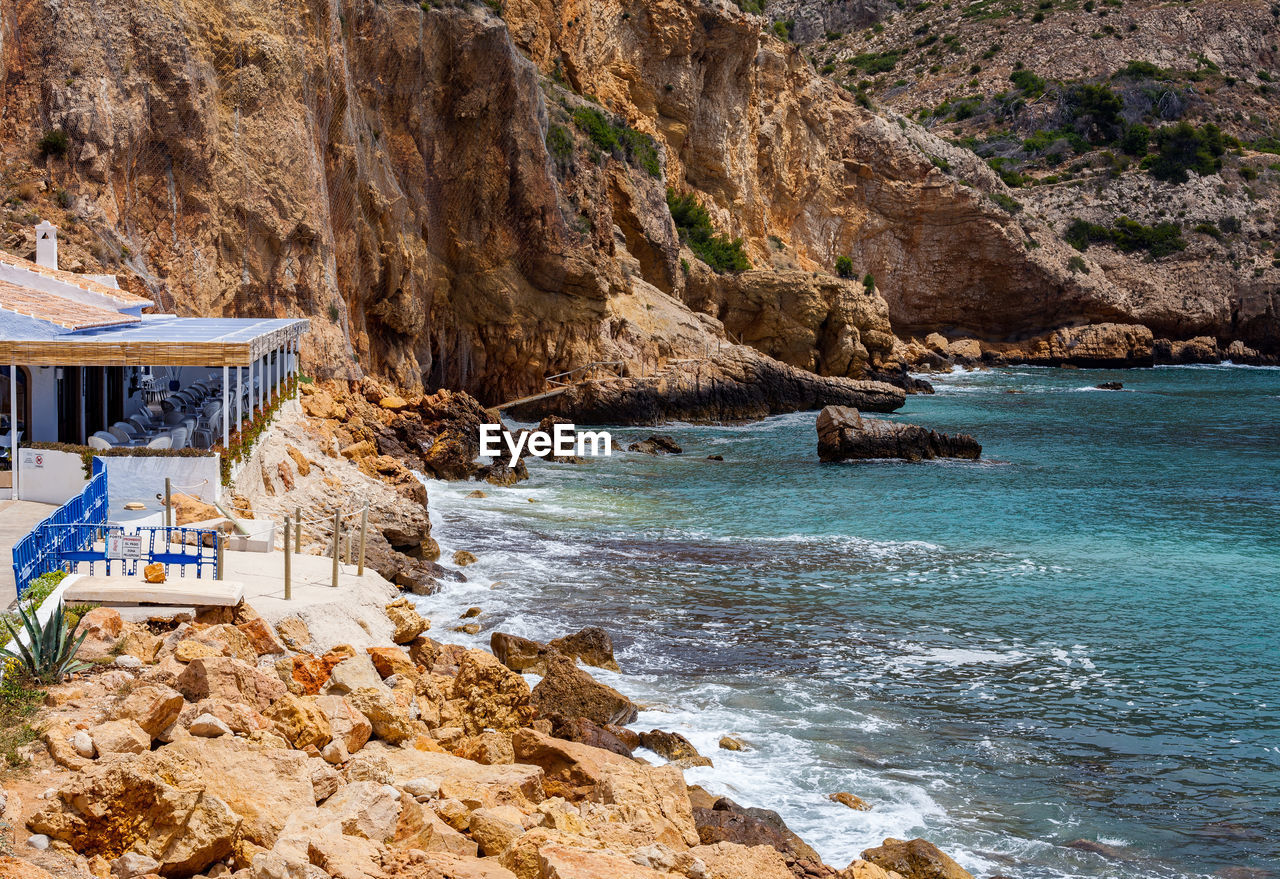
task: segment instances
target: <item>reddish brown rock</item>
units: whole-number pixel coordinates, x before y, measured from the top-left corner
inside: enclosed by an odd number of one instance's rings
[[[612,639],[604,629],[594,626],[582,628],[579,632],[550,641],[548,646],[562,654],[578,660],[584,664],[614,671],[621,671],[615,659]]]
[[[232,701],[242,701],[254,705],[259,711],[264,711],[288,692],[284,684],[276,677],[269,677],[240,661],[227,657],[192,659],[177,680],[176,688],[187,700],[195,702],[209,698],[220,698]]]
[[[627,697],[615,689],[597,681],[566,657],[554,655],[547,659],[547,673],[532,692],[532,702],[540,714],[547,716],[558,714],[568,717],[583,717],[597,724],[628,723],[637,717],[637,708]]]
[[[265,655],[283,654],[287,651],[285,647],[269,624],[260,617],[237,625],[237,629],[244,634],[250,645],[258,656]]]
[[[908,841],[886,838],[882,845],[862,852],[863,859],[884,869],[899,873],[906,879],[974,879],[969,873],[931,843],[919,838]]]
[[[394,675],[408,675],[415,678],[418,673],[417,667],[410,657],[403,649],[391,647],[369,647],[367,651],[378,673],[384,678]]]

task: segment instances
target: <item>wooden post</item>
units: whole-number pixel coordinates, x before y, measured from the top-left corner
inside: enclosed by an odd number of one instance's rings
[[[302,511],[299,505],[295,510],[294,528],[295,532],[295,544],[294,551],[301,554],[302,530]]]
[[[341,515],[340,511],[335,509],[333,526],[332,547],[332,587],[336,588],[338,586],[339,572],[339,563]]]
[[[349,530],[346,534],[344,561],[346,565],[350,566],[352,559],[352,546],[354,538],[353,532]]]
[[[171,478],[166,477],[164,494],[165,496],[165,510],[164,523],[166,528],[172,527],[173,521],[172,513]],[[168,543],[166,534],[166,545]]]
[[[216,536],[216,562],[215,579],[220,580],[224,580],[224,558],[226,538],[224,534],[218,533]]]
[[[290,518],[286,515],[284,526],[284,600],[291,600],[291,563],[290,540],[291,535]]]
[[[368,521],[368,507],[366,506],[362,513],[360,531],[358,566],[357,575],[363,577],[364,571],[366,552],[366,544]]]

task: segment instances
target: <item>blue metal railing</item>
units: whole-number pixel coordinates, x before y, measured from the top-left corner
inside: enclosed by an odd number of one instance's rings
[[[17,592],[20,597],[33,580],[43,574],[62,569],[64,554],[84,550],[91,544],[95,527],[99,529],[106,524],[108,508],[107,475],[104,469],[93,477],[79,495],[70,499],[45,519],[12,548],[12,561]],[[77,527],[66,528],[69,524]]]
[[[107,472],[103,470],[92,478],[81,494],[69,501],[40,523],[13,548],[13,568],[19,596],[28,588],[32,580],[45,573],[60,570],[76,572],[82,563],[88,564],[91,576],[97,563],[104,563],[106,575],[132,576],[139,573],[138,565],[158,562],[164,564],[167,576],[171,566],[178,565],[180,576],[187,576],[188,567],[194,565],[196,578],[203,577],[207,569],[216,578],[220,573],[217,568],[217,545],[219,534],[216,530],[181,527],[139,527],[133,534],[142,538],[142,550],[138,559],[113,559],[107,557],[107,538],[126,534],[122,525],[107,525]]]
[[[219,573],[217,566],[217,542],[219,534],[216,530],[173,526],[139,527],[131,536],[141,537],[143,548],[138,559],[108,558],[107,544],[109,537],[126,534],[122,525],[94,526],[77,524],[59,527],[66,529],[85,529],[95,534],[82,545],[83,549],[62,553],[62,559],[74,574],[81,563],[89,564],[88,574],[94,575],[96,563],[103,563],[106,576],[137,576],[139,564],[164,563],[167,576],[171,565],[178,565],[180,576],[187,576],[187,567],[194,564],[197,578],[204,576],[207,568],[215,579]]]

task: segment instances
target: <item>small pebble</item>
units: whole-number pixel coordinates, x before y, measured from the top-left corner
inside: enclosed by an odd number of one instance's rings
[[[129,655],[123,655],[116,658],[113,664],[118,667],[129,669],[138,668],[143,665],[142,660],[137,657]]]
[[[50,843],[50,837],[43,834],[38,834],[32,836],[27,839],[27,845],[39,850],[48,850]]]
[[[92,759],[96,752],[94,744],[91,737],[88,732],[81,730],[73,735],[70,740],[71,745],[78,755],[85,758]]]

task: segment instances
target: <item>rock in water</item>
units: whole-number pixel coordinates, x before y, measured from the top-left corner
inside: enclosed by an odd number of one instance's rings
[[[847,807],[856,811],[869,811],[872,807],[861,798],[848,792],[842,792],[833,793],[828,795],[828,799],[833,802],[844,805]]]
[[[907,879],[973,879],[972,875],[932,844],[919,838],[908,841],[886,838],[881,846],[862,851],[862,858],[886,870],[897,872]]]
[[[981,455],[981,445],[968,434],[950,436],[918,426],[862,417],[856,408],[828,405],[818,416],[817,423],[819,459],[824,462],[849,460],[894,458],[915,461],[944,457],[976,460]]]
[[[1123,390],[1123,383],[1117,381],[1101,382],[1095,386],[1097,389],[1104,390]]]
[[[543,716],[559,714],[569,717],[584,717],[599,725],[629,723],[637,717],[637,708],[626,696],[611,687],[596,681],[588,674],[577,667],[573,660],[558,654],[551,654],[546,661],[546,675],[532,692],[533,704]]]
[[[644,440],[631,444],[627,447],[629,451],[634,451],[652,455],[671,454],[682,454],[683,450],[670,435],[652,435]]]
[[[551,649],[578,660],[584,664],[615,671],[621,670],[614,656],[613,643],[608,633],[600,627],[590,626],[582,629],[576,633],[552,640],[548,645]]]
[[[694,806],[693,813],[701,845],[714,845],[725,841],[748,846],[767,845],[779,851],[789,862],[806,861],[818,864],[822,861],[815,851],[788,828],[780,816],[772,810],[743,807],[726,797],[719,797],[710,808]]]
[[[659,730],[653,730],[641,734],[641,744],[671,762],[680,764],[684,768],[699,766],[713,766],[712,761],[700,754],[689,740],[680,734]]]
[[[902,389],[882,382],[822,376],[770,359],[745,346],[733,345],[711,354],[694,369],[672,371],[658,376],[579,382],[557,396],[510,407],[503,411],[512,418],[529,421],[550,413],[570,418],[577,424],[657,424],[666,421],[721,421],[744,420],[832,405],[854,406],[865,411],[891,412],[901,408],[907,396]]]
[[[545,660],[548,653],[547,646],[539,642],[517,636],[495,631],[491,635],[490,642],[491,652],[507,667],[519,673],[530,672],[537,674],[545,674]]]

